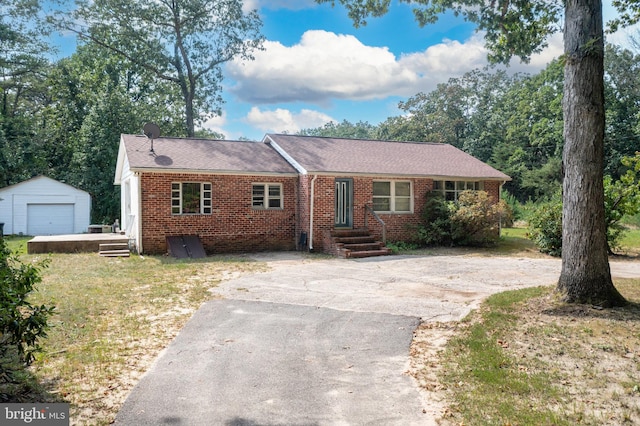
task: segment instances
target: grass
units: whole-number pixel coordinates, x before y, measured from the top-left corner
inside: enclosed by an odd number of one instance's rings
[[[562,419],[558,412],[552,408],[556,405],[560,392],[548,384],[559,380],[552,371],[544,369],[536,369],[534,373],[523,367],[521,361],[511,356],[506,349],[506,342],[510,342],[510,326],[519,319],[513,307],[530,297],[539,297],[544,291],[540,287],[495,295],[489,298],[481,310],[467,319],[463,332],[450,341],[443,358],[444,367],[441,379],[452,392],[455,405],[458,410],[458,416],[470,424],[521,424],[528,425],[541,424],[570,425],[575,423],[569,419]]]
[[[629,229],[625,231],[621,240],[621,247],[624,252],[636,252],[640,251],[640,229],[634,228],[636,229]]]
[[[597,311],[584,307],[567,307],[556,301],[550,288],[535,288],[494,295],[464,321],[453,326],[456,330],[443,353],[431,358],[430,364],[438,365],[438,380],[446,389],[451,406],[444,424],[495,425],[631,424],[640,421],[640,309],[636,303],[625,309]],[[56,304],[56,313],[51,320],[52,327],[33,369],[25,373],[22,386],[12,389],[14,400],[71,402],[72,424],[106,425],[112,422],[123,400],[152,362],[203,302],[211,298],[210,290],[224,278],[237,274],[256,272],[266,267],[262,264],[231,257],[212,257],[197,261],[180,261],[165,257],[102,258],[94,254],[56,254],[46,256],[51,261],[33,298],[35,303]],[[519,256],[538,253],[525,235],[526,229],[504,229],[499,246],[489,249],[463,249],[462,254]],[[635,302],[640,301],[640,280],[620,280],[615,284],[627,298]],[[6,237],[9,247],[19,252],[25,262],[37,261],[42,255],[26,255],[26,237]],[[626,243],[633,251],[640,247],[640,232],[630,232]]]
[[[52,327],[43,343],[44,351],[36,360],[29,376],[24,378],[23,386],[13,389],[14,395],[9,395],[10,401],[57,401],[70,403],[72,424],[110,424],[125,397],[158,354],[167,345],[201,304],[212,297],[210,290],[227,276],[264,270],[265,264],[229,257],[211,257],[199,260],[177,260],[166,257],[152,257],[108,258],[89,253],[85,254],[55,254],[44,256],[50,260],[50,266],[43,271],[43,281],[37,286],[38,291],[32,295],[32,301],[37,304],[55,305],[56,311],[50,322]],[[7,242],[12,249],[21,251],[26,239],[12,238]],[[21,255],[23,262],[38,261],[43,255]]]
[[[21,236],[9,235],[4,237],[6,244],[7,242],[7,247],[13,252],[20,254],[27,254],[27,242],[33,237],[29,236]]]
[[[632,303],[624,308],[600,310],[588,306],[563,304],[557,298],[551,287],[532,288],[496,294],[488,298],[481,307],[455,326],[456,330],[432,365],[438,365],[437,376],[440,386],[446,390],[449,409],[442,425],[619,425],[640,423],[640,291],[640,279],[616,280],[616,286]],[[424,325],[425,330],[434,328]]]

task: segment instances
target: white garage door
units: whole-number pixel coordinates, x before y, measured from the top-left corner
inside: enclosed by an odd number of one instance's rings
[[[74,204],[29,204],[27,207],[27,231],[28,235],[50,235],[69,234],[73,233],[74,227]]]

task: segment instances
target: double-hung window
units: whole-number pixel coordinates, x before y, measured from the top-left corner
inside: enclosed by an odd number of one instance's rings
[[[283,209],[283,197],[282,184],[276,183],[254,183],[252,186],[252,208],[257,209]]]
[[[212,214],[212,184],[201,182],[172,182],[171,199],[172,214],[176,215],[199,214]]]
[[[373,207],[374,211],[382,212],[403,213],[408,213],[412,212],[412,190],[410,181],[373,181]]]
[[[459,195],[462,191],[467,190],[482,190],[482,182],[476,181],[434,181],[433,190],[442,193],[447,201],[457,201]]]

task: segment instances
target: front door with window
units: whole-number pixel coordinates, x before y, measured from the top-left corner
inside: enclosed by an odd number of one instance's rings
[[[353,179],[349,178],[335,178],[335,221],[334,223],[336,228],[352,228],[353,224]]]

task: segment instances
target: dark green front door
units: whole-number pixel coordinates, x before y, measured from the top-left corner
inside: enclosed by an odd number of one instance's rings
[[[353,224],[353,179],[349,178],[335,178],[335,228],[352,228]]]

